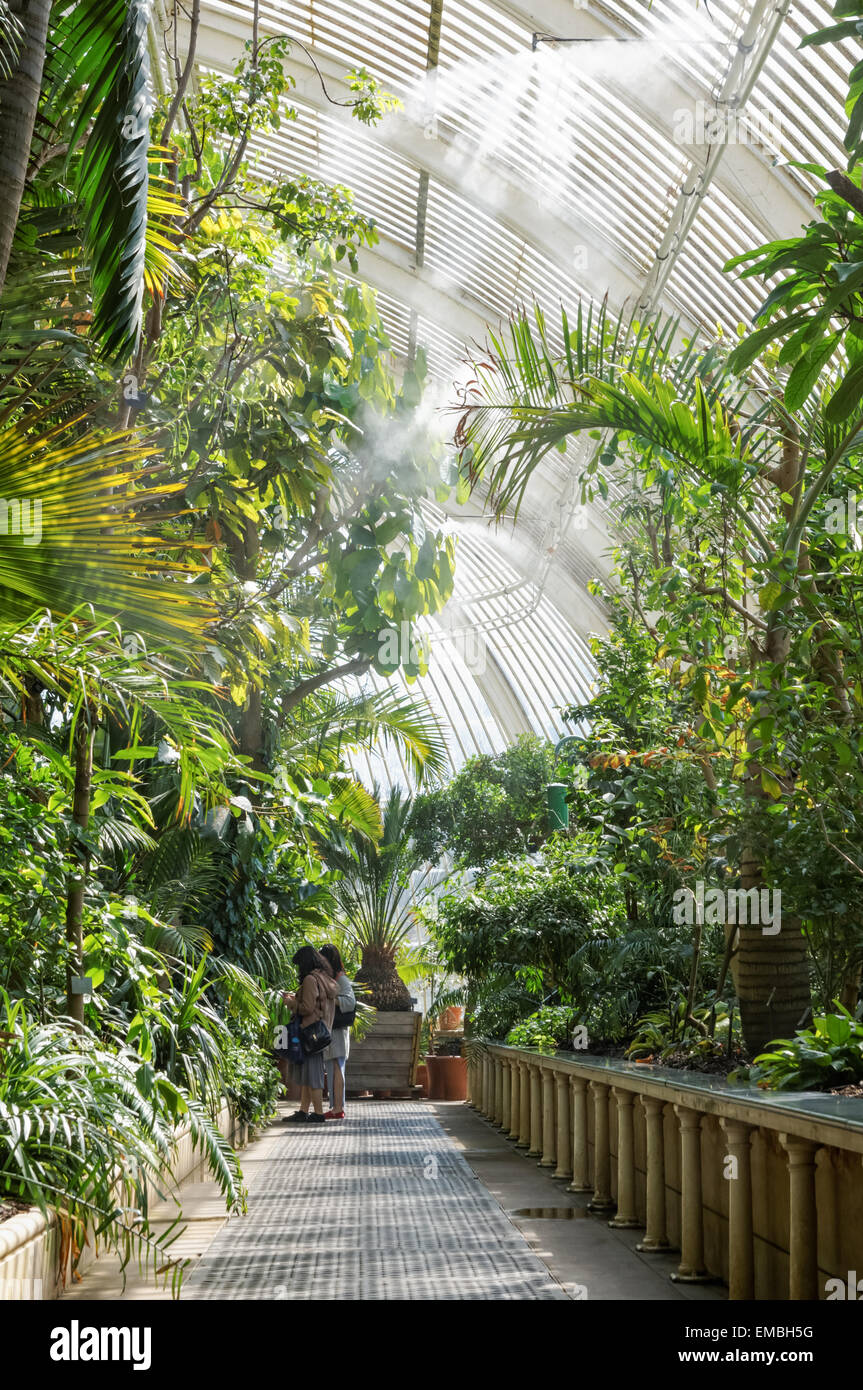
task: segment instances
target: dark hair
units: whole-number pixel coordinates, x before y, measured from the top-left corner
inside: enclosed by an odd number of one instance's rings
[[[334,977],[345,972],[341,955],[337,947],[331,943],[327,943],[320,948],[320,953],[326,960],[331,968]]]
[[[296,966],[301,983],[310,973],[316,970],[321,970],[326,974],[332,974],[329,963],[313,946],[305,945],[297,950],[292,959],[292,964]]]

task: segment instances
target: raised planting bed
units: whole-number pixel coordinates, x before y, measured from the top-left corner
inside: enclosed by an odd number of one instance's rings
[[[623,1060],[475,1043],[469,1045],[469,1102],[556,1177],[569,1180],[568,1191],[592,1193],[590,1209],[619,1227],[644,1228],[638,1249],[645,1253],[678,1250],[680,1282],[723,1281],[735,1300],[809,1300],[845,1298],[851,1271],[863,1271],[863,1098],[816,1092],[767,1092],[754,1085],[730,1083],[723,1078]]]
[[[0,1222],[0,1303],[8,1301],[48,1301],[58,1298],[69,1280],[72,1254],[67,1231],[55,1217],[46,1218],[37,1208],[27,1208]],[[199,1150],[195,1150],[188,1127],[182,1127],[177,1134],[177,1143],[171,1174],[176,1185],[192,1180],[206,1171],[206,1162]],[[218,1117],[218,1129],[237,1148],[243,1147],[248,1135],[247,1128],[235,1120],[226,1103]],[[84,1274],[98,1258],[92,1243],[84,1247],[77,1268],[79,1274]],[[155,1201],[160,1195],[151,1184],[150,1200]]]

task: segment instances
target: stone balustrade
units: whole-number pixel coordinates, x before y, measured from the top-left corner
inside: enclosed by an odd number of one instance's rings
[[[812,1093],[778,1095],[669,1069],[570,1054],[547,1055],[497,1044],[472,1043],[468,1053],[468,1102],[572,1192],[591,1193],[589,1210],[607,1215],[610,1226],[645,1231],[637,1247],[644,1254],[676,1252],[680,1261],[672,1278],[681,1282],[724,1281],[731,1300],[814,1300],[838,1296],[838,1283],[850,1289],[863,1272],[863,1102]]]

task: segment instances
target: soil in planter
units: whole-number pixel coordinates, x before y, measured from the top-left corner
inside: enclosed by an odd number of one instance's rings
[[[661,1060],[657,1059],[657,1064],[671,1068],[704,1074],[724,1076],[741,1067],[744,1062],[743,1054],[736,1050],[729,1056],[724,1052],[714,1055],[692,1055],[682,1051],[676,1052]]]
[[[826,1093],[828,1094],[846,1097],[863,1097],[863,1083],[854,1083],[837,1088],[833,1088]]]
[[[31,1204],[17,1198],[11,1197],[0,1198],[0,1222],[5,1221],[22,1212],[30,1210]]]
[[[621,1044],[606,1044],[601,1040],[596,1040],[586,1049],[577,1050],[563,1046],[559,1050],[562,1055],[578,1058],[586,1056],[600,1056],[622,1061],[630,1061],[703,1074],[724,1076],[746,1064],[742,1050],[736,1048],[729,1057],[724,1050],[713,1055],[691,1054],[683,1050],[676,1051],[663,1058],[655,1055],[637,1059],[627,1057],[626,1046]]]

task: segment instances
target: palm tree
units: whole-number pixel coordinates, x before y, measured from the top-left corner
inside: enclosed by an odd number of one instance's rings
[[[413,800],[400,787],[393,787],[382,809],[382,834],[377,841],[355,832],[349,834],[340,846],[331,844],[321,847],[327,866],[341,875],[332,888],[342,932],[351,949],[362,957],[357,981],[367,987],[367,1001],[381,1011],[406,1011],[412,1008],[409,992],[399,975],[396,962],[400,949],[406,946],[419,921],[419,905],[431,890],[433,869],[425,866],[407,831]],[[379,799],[379,788],[374,788],[375,799]]]
[[[848,717],[843,677],[827,624],[820,627],[822,603],[809,563],[805,529],[814,504],[853,443],[856,428],[843,434],[824,422],[819,401],[792,416],[773,395],[759,405],[748,384],[735,377],[720,346],[675,345],[677,322],[659,313],[645,322],[614,320],[603,307],[579,308],[575,326],[562,316],[562,352],[553,348],[539,309],[535,326],[524,313],[513,320],[509,341],[494,338],[482,363],[475,364],[476,377],[455,435],[474,485],[483,480],[496,515],[518,510],[532,476],[547,453],[579,433],[615,432],[610,446],[605,435],[585,473],[586,490],[621,458],[620,441],[642,473],[638,483],[639,507],[629,509],[628,521],[640,520],[653,552],[653,573],[672,572],[673,499],[682,486],[712,499],[720,496],[740,570],[745,573],[747,555],[759,554],[780,598],[759,613],[759,595],[753,591],[743,604],[724,588],[708,591],[699,601],[720,603],[724,614],[742,618],[754,669],[771,670],[778,681],[789,660],[792,606],[814,625],[813,676],[827,685],[840,722]],[[746,1044],[753,1052],[800,1026],[811,1003],[807,945],[798,920],[791,919],[776,939],[752,926],[739,926],[733,968]],[[770,691],[754,678],[743,793],[751,807],[785,793],[770,771],[772,751],[755,736],[762,725],[775,723]],[[739,864],[741,887],[751,890],[765,880],[758,850],[744,845]],[[656,498],[660,529],[647,536],[647,494]]]
[[[90,335],[106,357],[123,362],[133,350],[139,337],[147,242],[150,147],[150,36],[151,0],[82,0],[59,6],[50,51],[47,42],[52,0],[4,0],[0,7],[0,39],[6,64],[0,62],[0,170],[0,288],[2,292],[32,155],[33,133],[41,97],[61,124],[68,109],[78,103],[68,140],[62,145],[67,156],[80,148],[75,164],[75,192],[93,296],[94,315]]]
[[[32,139],[42,83],[51,0],[0,0],[0,146],[0,293],[3,287],[26,180]]]

